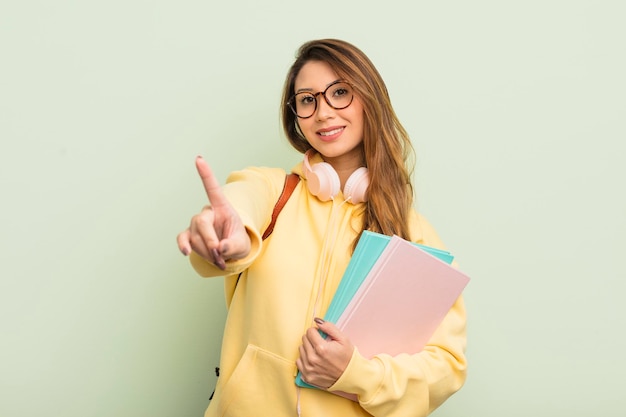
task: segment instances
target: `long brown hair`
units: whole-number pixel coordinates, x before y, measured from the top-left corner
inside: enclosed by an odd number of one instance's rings
[[[363,148],[365,162],[369,172],[370,182],[368,189],[368,198],[365,209],[362,229],[389,235],[395,234],[406,239],[410,238],[408,223],[409,215],[413,202],[413,188],[411,182],[411,177],[414,161],[414,150],[406,130],[402,126],[393,109],[385,83],[377,70],[369,59],[361,50],[347,42],[334,39],[321,39],[307,42],[300,47],[295,60],[288,73],[284,86],[281,107],[283,129],[291,145],[297,150],[303,153],[310,149],[310,145],[298,127],[297,118],[288,105],[288,101],[294,93],[296,78],[303,66],[310,61],[320,61],[329,64],[340,78],[350,82],[363,105],[364,111],[364,127]]]

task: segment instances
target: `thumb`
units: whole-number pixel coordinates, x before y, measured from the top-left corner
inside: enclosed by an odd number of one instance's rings
[[[318,329],[324,333],[328,336],[328,340],[343,340],[344,338],[343,334],[336,325],[328,321],[326,321],[320,318],[315,318],[314,320],[317,325]]]

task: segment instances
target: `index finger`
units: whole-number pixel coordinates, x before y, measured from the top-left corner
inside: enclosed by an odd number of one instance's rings
[[[227,204],[227,200],[222,192],[220,185],[206,161],[199,155],[196,159],[196,167],[199,175],[202,181],[203,185],[211,206],[215,207]]]

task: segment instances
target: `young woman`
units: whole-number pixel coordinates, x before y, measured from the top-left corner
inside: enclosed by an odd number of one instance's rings
[[[285,184],[286,171],[275,168],[250,168],[231,174],[222,189],[203,159],[195,161],[210,202],[178,237],[178,246],[201,276],[226,276],[226,295],[229,308],[223,340],[218,385],[205,416],[297,416],[311,417],[344,416],[426,416],[462,386],[466,376],[465,342],[465,311],[462,298],[458,299],[424,350],[414,354],[364,356],[333,324],[322,320],[363,229],[399,237],[437,248],[444,247],[430,224],[414,210],[409,162],[414,153],[408,136],[394,113],[383,79],[362,51],[342,40],[324,39],[303,44],[287,76],[282,99],[282,122],[288,139],[295,149],[305,154],[302,162],[291,170],[301,178],[281,212],[272,233],[265,241],[260,237],[271,222],[272,212]],[[299,370],[303,380],[322,389],[298,387],[293,380]],[[334,394],[335,390],[354,395],[357,401]],[[329,335],[324,340],[318,329]]]

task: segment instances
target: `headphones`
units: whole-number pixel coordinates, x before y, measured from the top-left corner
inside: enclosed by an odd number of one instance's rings
[[[314,149],[309,149],[304,155],[303,168],[309,191],[322,201],[332,200],[340,191],[340,183],[339,176],[329,163],[323,162],[317,163],[312,167],[309,162],[309,156],[315,152]],[[356,204],[367,201],[366,193],[369,183],[368,169],[365,167],[360,167],[352,173],[346,182],[343,191],[345,199],[351,203]]]

